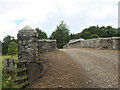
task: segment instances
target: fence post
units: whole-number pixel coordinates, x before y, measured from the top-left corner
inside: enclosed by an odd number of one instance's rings
[[[13,75],[15,70],[14,63],[14,59],[12,58],[5,58],[4,61],[4,65],[5,73]]]

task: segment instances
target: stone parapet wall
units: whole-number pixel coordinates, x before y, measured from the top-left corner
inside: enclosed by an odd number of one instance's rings
[[[42,53],[47,52],[55,51],[57,48],[56,40],[52,40],[42,39],[40,40],[38,40],[38,52]]]
[[[86,40],[82,39],[73,40],[68,43],[68,44],[63,47],[64,48],[76,48],[83,47],[88,48],[92,48],[107,49],[111,49],[116,50],[120,49],[120,37],[111,37],[109,38],[103,38],[89,39]]]

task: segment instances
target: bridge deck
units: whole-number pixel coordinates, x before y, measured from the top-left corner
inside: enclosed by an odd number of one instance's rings
[[[40,87],[47,88],[52,88],[59,87],[59,85],[65,88],[87,88],[85,87],[92,88],[117,88],[118,86],[118,51],[112,50],[100,50],[96,49],[80,48],[74,48],[72,49],[62,49],[55,52],[53,52],[41,54],[40,58],[44,60],[44,73],[42,79],[35,83],[32,87],[37,88],[42,88]]]

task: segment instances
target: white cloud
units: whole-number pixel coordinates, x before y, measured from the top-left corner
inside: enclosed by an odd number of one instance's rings
[[[116,28],[117,28],[118,18],[118,5],[117,7],[118,0],[76,0],[0,0],[0,40],[1,40],[8,34],[12,35],[16,37],[17,37],[18,30],[22,29],[24,26],[29,25],[33,28],[36,29],[34,28],[38,27],[43,30],[49,35],[55,30],[57,24],[58,26],[59,22],[59,21],[64,20],[67,24],[72,33],[74,33],[81,32],[83,29],[88,27],[92,25],[98,25],[102,26],[105,25],[110,25]],[[22,19],[26,19],[21,23],[19,24],[11,22],[12,21],[19,20]]]

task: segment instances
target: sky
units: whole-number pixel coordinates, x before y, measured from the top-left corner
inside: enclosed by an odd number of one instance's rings
[[[0,40],[3,40],[4,37],[8,35],[8,34],[17,38],[17,35],[18,31],[28,25],[32,28],[35,29],[35,28],[39,28],[45,32],[46,32],[49,37],[53,31],[55,31],[57,24],[58,26],[61,20],[65,21],[65,22],[69,28],[70,32],[73,33],[78,33],[82,31],[82,30],[91,26],[97,26],[95,25],[103,26],[107,26],[109,25],[115,28],[118,28],[118,4],[119,0],[0,0]]]

